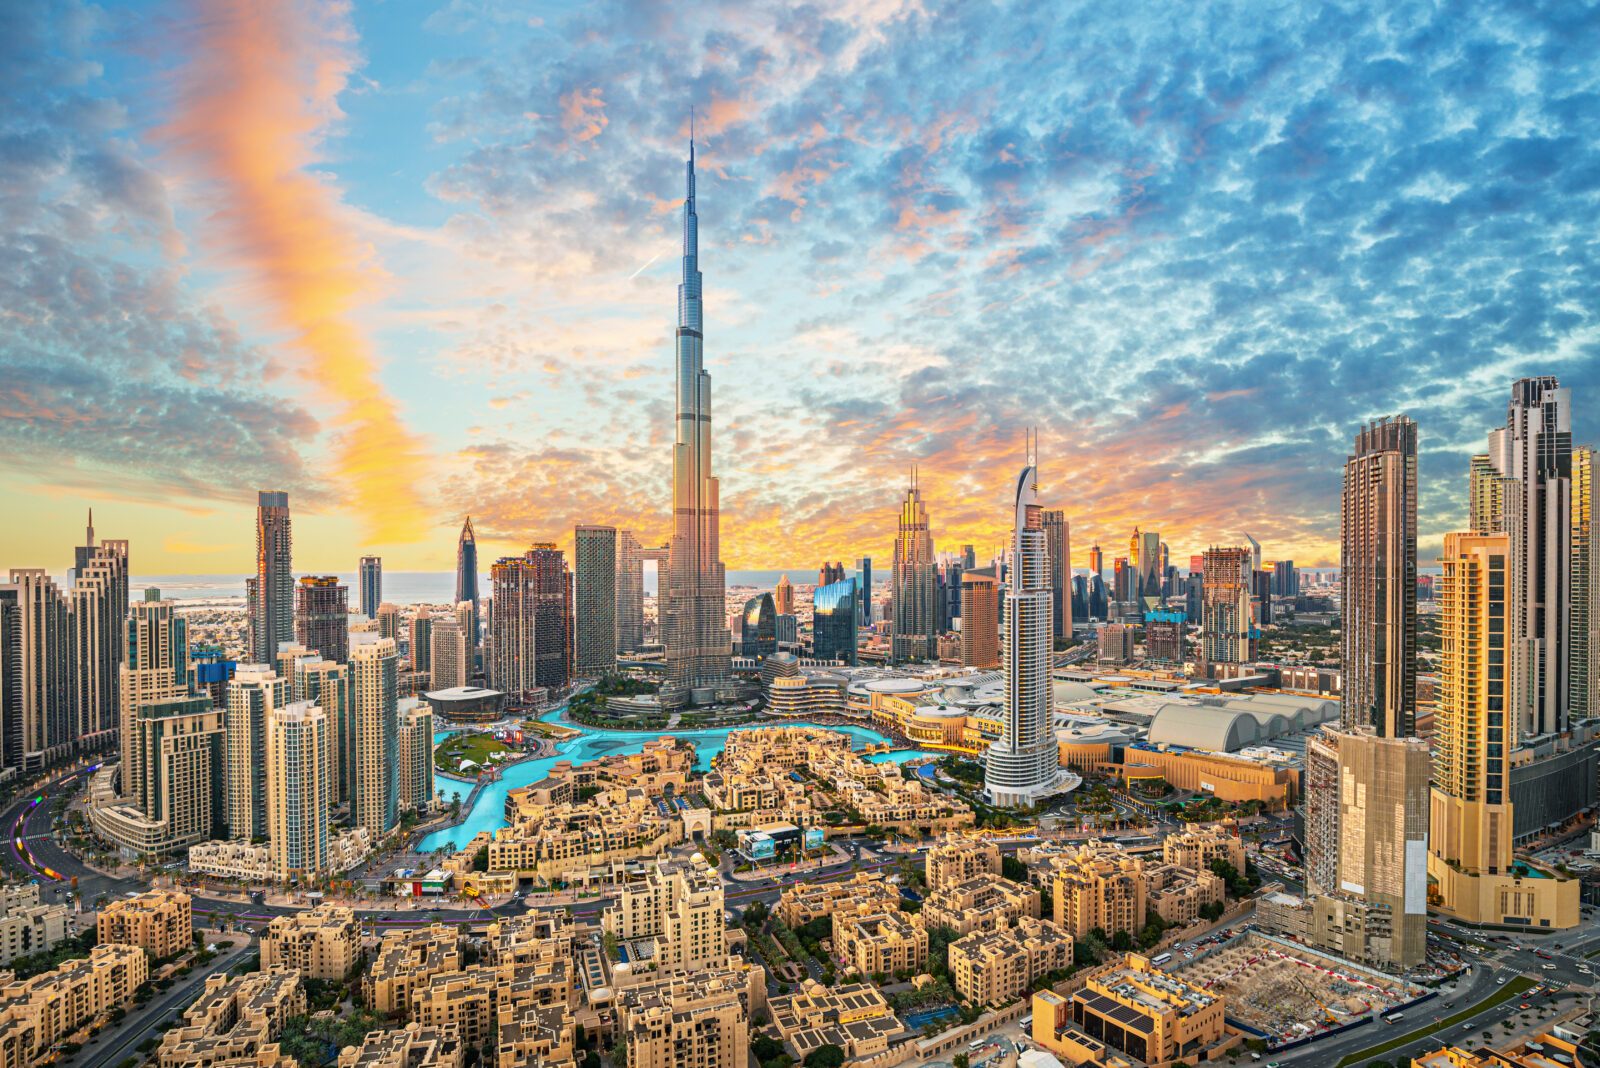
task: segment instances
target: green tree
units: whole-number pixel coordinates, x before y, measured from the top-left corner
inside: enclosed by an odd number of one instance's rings
[[[1028,870],[1025,864],[1012,855],[1003,855],[1002,860],[1002,869],[1001,874],[1004,878],[1020,883],[1028,881]]]
[[[804,1061],[805,1068],[839,1068],[845,1063],[845,1055],[842,1049],[834,1045],[828,1044],[819,1047],[807,1056]]]
[[[1125,952],[1133,948],[1134,943],[1132,938],[1128,931],[1124,930],[1118,930],[1113,934],[1110,945],[1112,949],[1121,952]]]
[[[769,914],[769,907],[763,902],[758,900],[750,903],[744,910],[742,916],[742,924],[748,928],[759,928],[765,921]]]
[[[970,1064],[970,1059],[968,1053],[961,1052],[954,1055],[952,1062],[953,1068],[969,1068]]]

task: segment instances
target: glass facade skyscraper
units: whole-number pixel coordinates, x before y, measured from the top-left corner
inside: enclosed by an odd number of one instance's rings
[[[471,606],[470,620],[466,635],[469,657],[473,655],[481,640],[478,563],[474,530],[469,515],[465,520],[458,542],[457,577],[455,603],[470,602]]]
[[[859,618],[857,579],[849,578],[815,588],[813,594],[813,655],[817,660],[840,661],[853,665],[857,663],[857,638]]]
[[[771,593],[763,593],[749,599],[743,608],[743,632],[741,644],[741,656],[763,660],[777,651],[777,613],[774,599]]]
[[[382,590],[382,562],[379,556],[364,556],[360,558],[358,577],[359,604],[361,613],[370,619],[376,619],[378,608],[383,603]]]

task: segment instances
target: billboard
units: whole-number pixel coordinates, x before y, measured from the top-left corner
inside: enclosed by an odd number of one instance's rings
[[[820,828],[809,828],[805,830],[804,839],[804,847],[808,850],[821,847],[824,841],[824,831]]]

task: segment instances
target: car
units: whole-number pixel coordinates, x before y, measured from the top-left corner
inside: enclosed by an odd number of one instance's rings
[[[1496,985],[1501,986],[1505,985],[1506,981],[1505,977],[1500,977],[1496,979]]]

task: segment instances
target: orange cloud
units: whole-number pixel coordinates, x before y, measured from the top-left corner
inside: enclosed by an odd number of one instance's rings
[[[609,123],[605,111],[605,103],[600,88],[591,88],[587,90],[575,89],[559,98],[562,126],[576,141],[584,142],[597,138]]]
[[[379,384],[374,346],[353,320],[356,309],[373,296],[384,276],[369,247],[357,238],[334,186],[309,173],[328,125],[340,117],[337,101],[357,61],[347,4],[304,1],[264,4],[241,0],[197,0],[188,60],[179,74],[178,112],[160,135],[222,191],[213,218],[227,248],[279,324],[291,331],[302,374],[336,410],[332,425],[335,476],[353,498],[376,541],[409,542],[419,537],[415,488],[428,461],[423,444],[404,427],[392,399]]]

